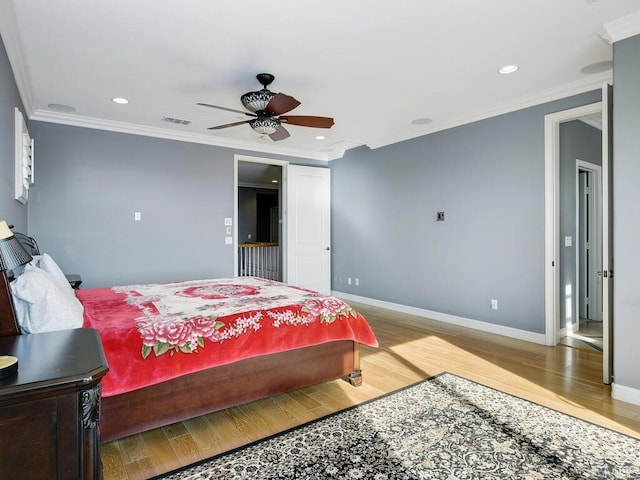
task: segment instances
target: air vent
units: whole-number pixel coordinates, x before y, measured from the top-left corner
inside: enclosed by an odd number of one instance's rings
[[[163,117],[162,120],[163,121],[176,124],[184,125],[188,125],[192,123],[191,121],[176,118],[170,117]]]

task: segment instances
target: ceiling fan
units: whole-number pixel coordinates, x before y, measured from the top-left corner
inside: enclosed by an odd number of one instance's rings
[[[266,134],[274,141],[280,141],[291,136],[282,124],[286,124],[318,128],[331,128],[334,124],[333,118],[316,116],[283,115],[300,105],[299,101],[288,95],[281,93],[274,93],[266,88],[274,81],[274,75],[266,73],[261,73],[255,76],[263,86],[263,90],[245,93],[240,99],[243,105],[249,112],[203,103],[196,103],[199,105],[247,115],[254,118],[237,122],[210,127],[209,130],[217,130],[248,123],[254,131],[260,134]]]

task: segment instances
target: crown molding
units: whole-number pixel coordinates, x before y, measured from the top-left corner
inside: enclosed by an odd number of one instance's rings
[[[605,38],[612,44],[618,41],[640,34],[640,11],[634,13],[607,23],[603,25],[603,27],[605,34]]]
[[[594,90],[600,90],[605,83],[612,82],[612,70],[592,75],[585,79],[520,97],[510,102],[495,105],[487,109],[475,112],[467,116],[446,122],[429,124],[428,128],[421,129],[392,136],[369,140],[365,143],[370,149],[375,149],[422,136],[508,113]]]
[[[180,141],[185,142],[209,145],[239,150],[243,150],[263,153],[326,161],[334,159],[328,152],[317,152],[281,147],[273,145],[256,143],[219,137],[212,137],[207,135],[184,132],[180,132],[162,128],[146,126],[77,115],[38,109],[28,118],[31,120],[47,122],[108,131]],[[340,158],[345,152],[336,152],[336,158]]]
[[[0,11],[0,30],[5,48],[22,103],[25,110],[25,115],[28,119],[34,111],[35,102],[28,69],[24,60],[25,58],[23,44],[17,26],[17,21],[12,1],[1,2]]]

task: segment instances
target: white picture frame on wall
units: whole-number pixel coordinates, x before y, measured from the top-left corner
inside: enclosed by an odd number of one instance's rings
[[[15,176],[15,199],[22,204],[27,204],[29,189],[33,184],[35,180],[34,145],[34,141],[30,136],[23,116],[19,109],[15,107]]]

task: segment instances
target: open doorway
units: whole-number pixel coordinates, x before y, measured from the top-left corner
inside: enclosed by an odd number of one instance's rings
[[[610,384],[613,379],[613,347],[612,334],[614,321],[612,305],[613,293],[613,272],[611,192],[612,154],[611,142],[612,130],[611,121],[612,113],[611,109],[613,90],[611,85],[605,84],[602,90],[602,100],[596,103],[546,115],[545,120],[545,341],[547,345],[557,345],[567,325],[566,320],[577,314],[576,292],[579,288],[576,279],[566,278],[578,270],[576,264],[567,269],[566,261],[578,263],[576,251],[572,250],[577,230],[577,224],[568,230],[565,222],[567,217],[566,198],[575,199],[575,195],[562,186],[562,169],[571,168],[570,182],[576,187],[576,159],[585,158],[592,163],[601,163],[602,234],[602,268],[599,272],[602,282],[602,361],[603,383]],[[570,167],[560,161],[562,149],[571,143],[561,141],[561,126],[575,124],[588,117],[598,121],[601,131],[597,136],[601,144],[600,158],[595,162],[581,153],[572,153]],[[567,211],[575,220],[575,204]],[[573,313],[568,316],[569,308]]]
[[[281,241],[282,236],[283,166],[274,161],[247,158],[237,161],[236,209],[237,237],[236,259],[237,276],[255,276],[279,281],[283,281],[283,245]]]
[[[570,305],[576,312],[574,300],[576,283],[569,282],[565,276],[568,272],[575,271],[575,266],[569,270],[562,263],[573,256],[575,262],[576,254],[567,250],[566,236],[571,236],[573,229],[567,233],[566,227],[561,220],[562,197],[576,198],[561,187],[561,150],[566,144],[560,140],[561,126],[590,116],[599,120],[601,151],[602,247],[602,310],[603,314],[602,323],[603,336],[602,343],[602,382],[609,385],[613,379],[613,299],[612,205],[611,199],[612,159],[612,101],[613,89],[611,85],[605,84],[602,90],[602,100],[596,103],[545,115],[545,343],[550,346],[557,345],[561,337],[562,328],[566,326],[566,307]],[[575,172],[575,158],[586,158],[581,154],[575,154],[571,163],[571,171]],[[575,207],[571,207],[570,212],[576,212]]]
[[[575,224],[576,228],[575,235],[575,291],[576,305],[575,316],[567,311],[567,330],[561,333],[559,343],[576,348],[603,351],[603,295],[602,272],[602,234],[601,165],[576,159],[575,164]],[[592,148],[596,147],[600,152],[601,146],[599,141],[600,131],[590,133],[596,136],[592,141]]]

